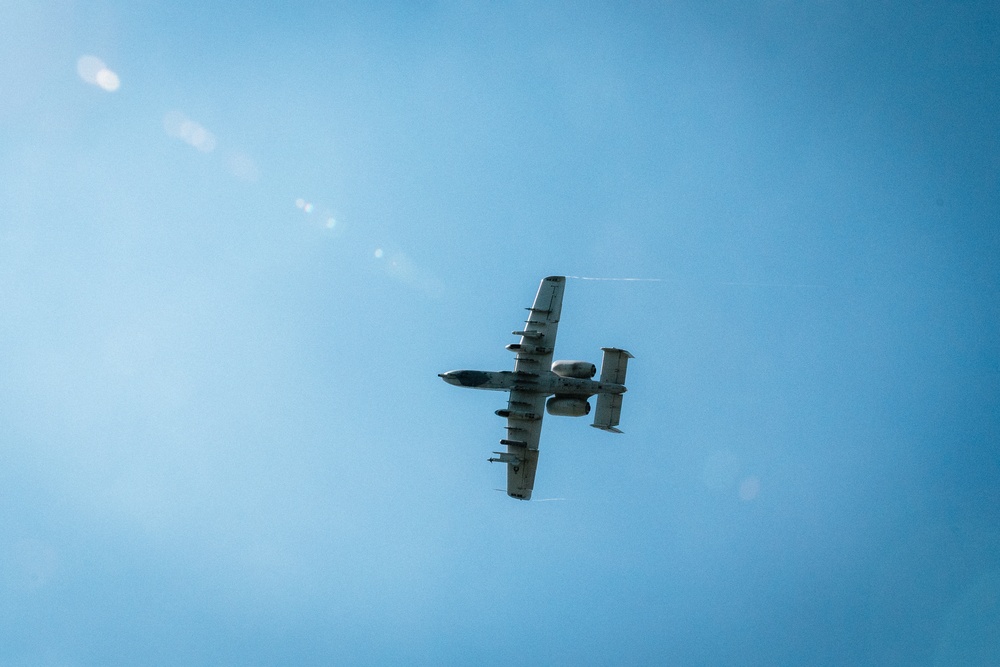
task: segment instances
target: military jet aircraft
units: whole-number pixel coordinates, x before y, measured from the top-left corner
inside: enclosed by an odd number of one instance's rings
[[[623,397],[627,363],[634,356],[620,348],[604,348],[600,379],[595,381],[596,366],[586,361],[552,361],[566,278],[562,276],[551,276],[542,280],[523,330],[511,332],[521,340],[505,347],[516,354],[514,371],[457,370],[439,374],[448,383],[462,387],[509,392],[507,408],[495,411],[497,415],[507,419],[507,437],[499,442],[508,449],[487,460],[507,464],[507,494],[514,498],[528,501],[531,497],[537,466],[542,417],[545,409],[552,415],[579,417],[590,413],[589,397],[597,395],[594,427],[617,433]]]

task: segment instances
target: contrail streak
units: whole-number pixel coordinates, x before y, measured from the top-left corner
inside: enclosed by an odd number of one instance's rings
[[[786,283],[763,283],[741,282],[718,282],[709,284],[732,286],[759,287],[791,288],[824,288],[827,286],[816,284]]]
[[[598,277],[566,276],[566,278],[593,281],[612,281],[643,282],[658,282],[669,283],[679,285],[707,285],[753,287],[786,288],[817,288],[822,289],[827,286],[816,284],[790,283],[769,283],[747,282],[703,282],[695,281],[673,280],[658,278],[606,278]]]
[[[575,279],[595,281],[618,281],[641,282],[667,282],[663,279],[657,278],[607,278],[593,277],[571,276],[566,276],[566,278]]]

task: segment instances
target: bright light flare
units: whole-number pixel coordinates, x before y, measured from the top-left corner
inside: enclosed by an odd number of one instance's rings
[[[249,156],[243,153],[237,153],[231,154],[228,161],[231,172],[238,178],[243,181],[250,183],[257,183],[260,179],[260,172],[254,160]]]
[[[106,91],[111,92],[117,91],[120,86],[120,80],[117,74],[106,68],[99,71],[97,75],[97,85]]]
[[[164,127],[168,135],[181,140],[200,151],[207,153],[215,149],[217,141],[213,134],[201,125],[178,111],[171,111],[164,116]]]
[[[84,55],[79,58],[77,62],[77,72],[81,79],[87,83],[98,87],[108,92],[116,92],[120,87],[120,78],[114,71],[110,70],[100,58],[92,55]]]
[[[739,497],[741,501],[748,502],[754,500],[758,495],[760,491],[760,479],[754,476],[750,476],[743,479],[739,487]]]
[[[90,55],[80,56],[77,62],[77,70],[78,74],[82,80],[93,85],[97,85],[97,74],[106,67],[103,61],[95,56]]]
[[[296,208],[308,215],[315,213],[318,218],[320,218],[319,222],[328,230],[332,230],[337,226],[338,222],[333,213],[328,209],[324,207],[319,207],[315,204],[303,198],[297,198],[295,201]]]

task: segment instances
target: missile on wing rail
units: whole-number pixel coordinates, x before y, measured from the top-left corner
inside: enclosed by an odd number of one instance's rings
[[[495,415],[505,418],[528,421],[536,421],[542,418],[541,416],[535,413],[514,411],[506,409],[495,410]]]
[[[489,463],[496,462],[507,463],[516,466],[520,465],[522,463],[522,459],[513,454],[502,452],[493,452],[498,456],[495,458],[488,458]]]

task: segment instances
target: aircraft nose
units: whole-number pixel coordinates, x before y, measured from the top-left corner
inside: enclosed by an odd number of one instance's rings
[[[438,376],[448,383],[454,385],[460,384],[459,383],[456,371],[451,371],[444,373],[439,373]]]

